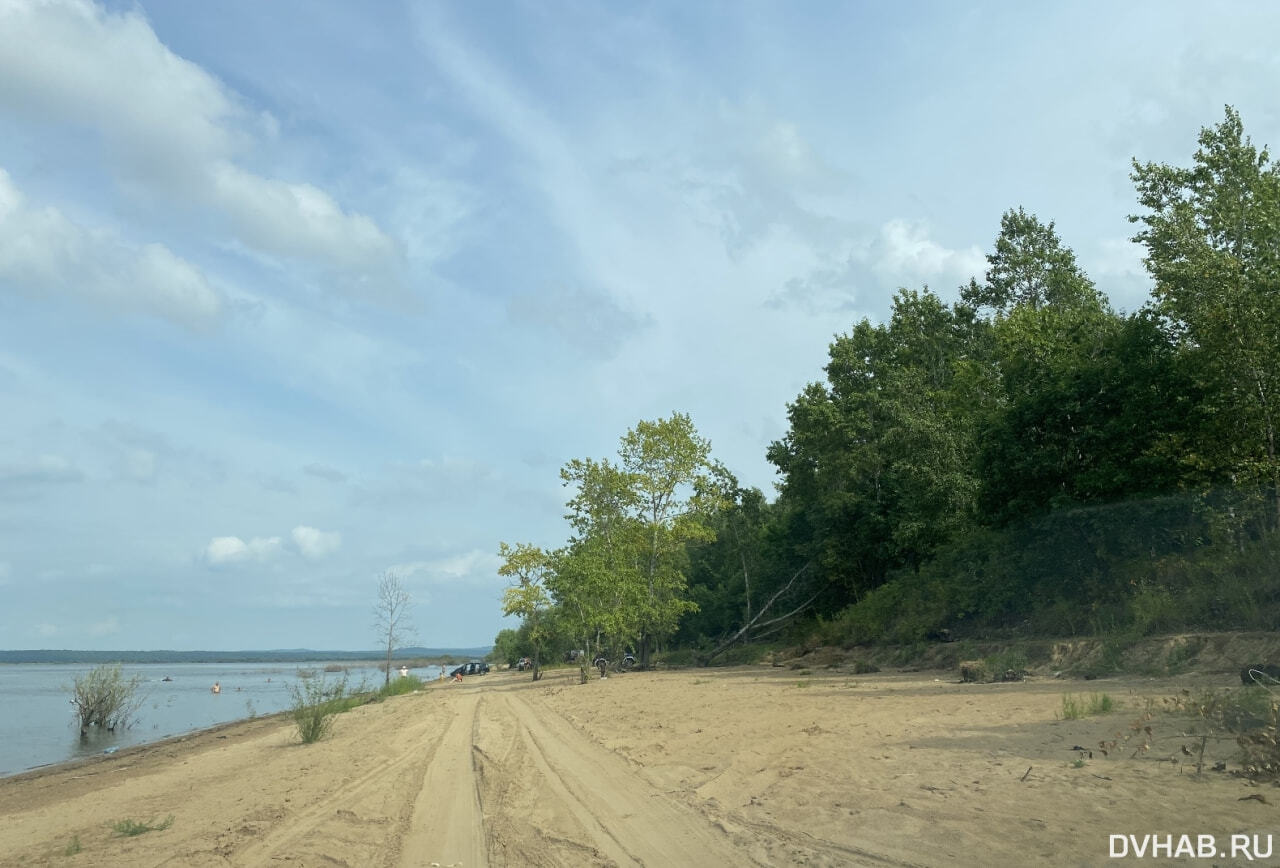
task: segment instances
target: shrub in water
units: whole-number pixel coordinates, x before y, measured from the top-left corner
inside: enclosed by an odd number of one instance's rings
[[[82,731],[92,725],[108,730],[128,727],[146,697],[141,688],[143,680],[139,674],[127,678],[123,673],[120,664],[105,664],[97,667],[89,672],[74,679],[72,702],[75,706]]]

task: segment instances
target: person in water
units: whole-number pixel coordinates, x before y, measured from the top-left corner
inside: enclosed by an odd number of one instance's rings
[[[211,689],[211,693],[216,694],[221,694],[221,688],[219,682],[215,682]]]

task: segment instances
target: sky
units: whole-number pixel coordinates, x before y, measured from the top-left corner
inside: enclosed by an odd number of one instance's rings
[[[354,3],[304,0],[189,3],[0,0],[0,648],[163,649],[373,649],[377,577],[392,572],[410,592],[417,642],[434,648],[487,645],[502,627],[499,541],[557,547],[569,537],[559,468],[574,458],[607,458],[635,423],[685,411],[739,481],[775,493],[766,447],[787,432],[787,404],[821,374],[830,341],[862,319],[884,321],[896,289],[929,287],[950,302],[970,276],[981,276],[1003,212],[1021,205],[1055,227],[1117,310],[1138,310],[1151,291],[1127,216],[1139,210],[1129,176],[1131,158],[1188,165],[1200,130],[1236,106],[1255,144],[1280,143],[1279,5],[1263,3],[657,2]]]

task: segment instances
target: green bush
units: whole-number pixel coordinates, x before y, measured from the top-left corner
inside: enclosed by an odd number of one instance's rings
[[[297,727],[300,739],[306,745],[323,739],[331,730],[334,716],[360,703],[360,697],[347,693],[347,681],[345,675],[337,682],[327,682],[324,677],[313,673],[299,672],[299,683],[289,687],[293,702],[290,713]]]
[[[132,724],[136,713],[147,697],[141,688],[143,680],[141,675],[126,677],[119,663],[98,666],[89,672],[75,678],[71,689],[72,697],[82,731],[89,726],[96,726],[110,731],[118,728],[126,728]]]

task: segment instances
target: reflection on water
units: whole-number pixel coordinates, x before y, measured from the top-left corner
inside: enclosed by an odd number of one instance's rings
[[[291,705],[290,686],[298,683],[299,663],[227,664],[182,664],[124,665],[125,676],[142,675],[145,697],[133,726],[113,733],[92,729],[81,738],[70,691],[74,678],[95,668],[89,664],[17,664],[0,666],[0,777],[44,765],[130,746],[219,724],[285,710]],[[344,665],[350,686],[381,684],[378,669]],[[308,670],[337,668],[320,664],[300,664]],[[343,673],[327,671],[324,677],[337,680]],[[210,689],[216,681],[222,692],[214,695]]]

